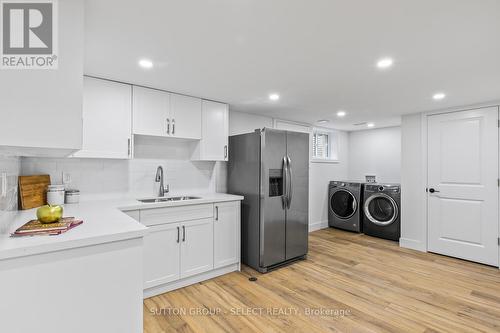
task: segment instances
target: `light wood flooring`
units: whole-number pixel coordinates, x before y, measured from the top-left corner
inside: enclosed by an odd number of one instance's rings
[[[324,229],[310,234],[309,253],[308,259],[263,275],[247,267],[243,267],[242,272],[233,273],[148,299],[144,301],[144,333],[168,332],[454,332],[500,332],[500,270],[496,268],[438,255],[403,249],[393,242],[333,229]],[[259,277],[257,282],[251,282],[247,279],[251,276]]]

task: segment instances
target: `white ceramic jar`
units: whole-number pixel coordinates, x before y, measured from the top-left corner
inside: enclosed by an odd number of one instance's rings
[[[65,195],[65,203],[68,204],[74,204],[79,203],[80,197],[80,191],[75,189],[67,189]]]
[[[50,205],[63,205],[65,201],[65,190],[64,185],[49,185],[47,189],[47,203]]]

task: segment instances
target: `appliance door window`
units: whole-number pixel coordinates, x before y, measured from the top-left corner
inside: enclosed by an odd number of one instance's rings
[[[357,201],[353,194],[346,190],[338,190],[332,194],[330,200],[330,206],[333,213],[339,218],[346,219],[352,217],[356,213],[357,207]]]
[[[394,200],[390,197],[386,195],[381,193],[370,196],[365,202],[365,214],[370,221],[375,224],[383,226],[387,226],[395,221],[398,215],[398,209],[396,204]]]

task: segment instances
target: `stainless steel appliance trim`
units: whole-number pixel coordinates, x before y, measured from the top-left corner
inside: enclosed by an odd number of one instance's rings
[[[378,193],[371,195],[365,200],[364,207],[364,212],[366,217],[373,223],[380,226],[387,226],[391,224],[397,219],[399,214],[399,210],[397,204],[393,198],[384,193]],[[374,218],[369,211],[369,205],[375,198],[384,198],[389,200],[394,209],[394,213],[390,220],[383,222],[385,221],[380,221]]]
[[[292,200],[293,185],[292,178],[293,180],[292,169],[292,164],[291,159],[287,154],[287,159],[288,171],[289,175],[288,176],[289,181],[288,182],[289,188],[287,196],[288,197],[287,208],[290,209]]]
[[[288,165],[286,156],[284,156],[283,159],[282,173],[283,181],[283,185],[284,189],[282,197],[283,207],[283,209],[286,209],[288,205]]]

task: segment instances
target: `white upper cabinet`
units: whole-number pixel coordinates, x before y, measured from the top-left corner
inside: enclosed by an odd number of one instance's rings
[[[133,133],[136,134],[156,136],[167,136],[167,134],[171,129],[170,121],[169,117],[170,113],[170,93],[158,90],[134,86],[133,87]]]
[[[204,100],[202,102],[202,137],[193,155],[193,160],[226,161],[228,160],[228,146],[229,124],[229,112],[227,104]]]
[[[199,140],[201,137],[201,99],[143,87],[133,86],[133,133],[143,135],[170,137]]]
[[[201,139],[201,132],[202,104],[201,99],[193,97],[175,94],[171,94],[170,105],[170,119],[172,128],[171,129],[170,135],[174,137],[189,139]]]
[[[131,154],[132,112],[131,107],[132,87],[128,85],[100,79],[84,77],[83,102],[83,145],[82,150],[75,153],[73,157],[102,158],[110,158],[125,159],[130,158]]]

